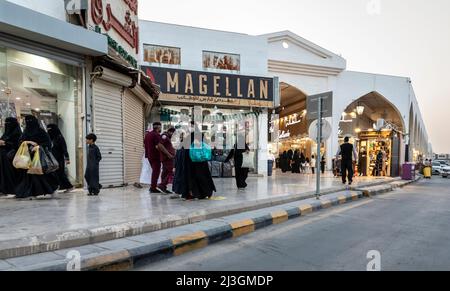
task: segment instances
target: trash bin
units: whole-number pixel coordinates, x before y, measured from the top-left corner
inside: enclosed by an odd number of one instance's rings
[[[432,177],[432,168],[428,166],[424,167],[424,177],[427,179],[431,179]]]
[[[273,171],[274,161],[272,160],[268,160],[268,175],[270,178],[273,174]]]
[[[403,165],[402,170],[402,179],[405,180],[415,180],[415,173],[416,169],[415,168],[415,164],[411,163],[407,163]]]

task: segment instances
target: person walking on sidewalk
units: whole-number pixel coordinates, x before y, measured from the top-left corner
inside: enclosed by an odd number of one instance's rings
[[[315,174],[316,164],[316,160],[314,154],[311,159],[311,164],[310,164],[312,171],[313,176]]]
[[[344,142],[340,147],[336,155],[337,159],[340,155],[342,158],[341,164],[342,180],[343,184],[347,184],[347,177],[350,186],[353,182],[353,177],[354,173],[353,168],[353,160],[357,161],[358,160],[356,150],[353,144],[349,143],[349,137],[345,137]]]
[[[234,147],[229,154],[224,163],[228,163],[233,157],[234,159],[234,163],[236,171],[235,176],[237,186],[240,191],[245,190],[248,186],[246,182],[247,178],[248,178],[249,170],[248,168],[244,168],[242,167],[243,163],[243,154],[250,151],[248,144],[245,144],[245,149],[239,149],[236,143]]]
[[[173,183],[174,172],[173,174],[174,168],[174,160],[176,152],[172,144],[171,139],[176,130],[175,128],[170,128],[169,130],[161,135],[161,142],[157,145],[160,152],[160,156],[163,169],[161,177],[161,183],[159,186],[160,190],[167,194],[174,194],[167,189],[168,184]]]
[[[68,193],[74,189],[73,185],[72,185],[67,176],[66,171],[66,165],[70,165],[70,158],[68,152],[66,141],[62,133],[59,128],[57,124],[49,124],[47,127],[47,131],[52,141],[52,148],[51,150],[59,165],[59,169],[56,173],[57,177],[58,177],[59,189],[65,191],[65,193]]]
[[[15,194],[15,188],[20,179],[18,170],[14,168],[13,164],[13,160],[16,153],[19,147],[19,140],[22,134],[22,130],[21,129],[18,121],[16,118],[8,117],[5,121],[5,130],[3,134],[0,138],[0,195]]]
[[[96,144],[97,138],[96,134],[90,134],[86,136],[86,144],[88,145],[87,164],[85,175],[85,179],[87,183],[88,187],[88,196],[98,196],[102,187],[99,181],[99,165],[102,158],[101,152]]]
[[[149,161],[152,169],[152,173],[150,193],[155,193],[160,194],[161,192],[157,188],[160,175],[161,171],[161,156],[160,151],[158,147],[161,142],[161,136],[162,124],[159,122],[155,122],[153,125],[153,130],[147,133],[145,137],[144,143],[145,147],[145,156]]]
[[[325,174],[325,170],[326,162],[325,156],[322,156],[321,165],[321,170],[322,174]]]

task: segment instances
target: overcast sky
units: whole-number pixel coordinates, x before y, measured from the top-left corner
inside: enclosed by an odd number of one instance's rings
[[[289,30],[323,47],[343,56],[348,62],[348,69],[353,70],[411,77],[433,147],[435,152],[450,154],[450,79],[448,71],[450,67],[450,0],[275,0],[174,0],[170,1],[140,0],[140,18],[148,20],[245,33],[255,35],[284,30]]]

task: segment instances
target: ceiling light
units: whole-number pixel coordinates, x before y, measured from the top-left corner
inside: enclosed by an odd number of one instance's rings
[[[18,100],[18,101],[22,99],[19,97],[17,97],[16,100]]]
[[[26,103],[26,106],[31,106],[31,103]]]
[[[40,110],[40,108],[36,108],[35,111],[39,112]]]

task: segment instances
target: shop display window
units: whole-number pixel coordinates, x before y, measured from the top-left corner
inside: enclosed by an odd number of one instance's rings
[[[82,171],[78,166],[82,167],[82,123],[80,119],[80,104],[82,88],[81,75],[81,68],[69,65],[36,55],[8,48],[0,47],[0,134],[4,129],[4,120],[8,117],[16,117],[23,126],[24,116],[33,115],[37,117],[45,129],[48,124],[58,124],[66,140],[71,161],[68,170],[69,177],[76,184],[81,183]]]

